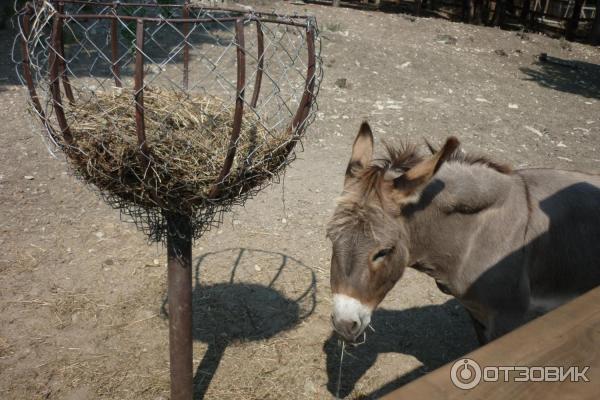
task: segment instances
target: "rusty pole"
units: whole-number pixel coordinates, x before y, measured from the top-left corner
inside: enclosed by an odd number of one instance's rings
[[[165,212],[168,230],[167,237],[168,271],[169,336],[170,364],[171,394],[170,400],[193,400],[193,373],[192,318],[192,229],[191,220],[187,216]]]

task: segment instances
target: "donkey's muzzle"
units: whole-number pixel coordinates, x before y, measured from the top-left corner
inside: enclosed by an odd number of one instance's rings
[[[346,340],[351,342],[355,341],[358,336],[361,332],[361,321],[358,319],[336,319],[332,314],[332,320],[333,326],[336,332]]]

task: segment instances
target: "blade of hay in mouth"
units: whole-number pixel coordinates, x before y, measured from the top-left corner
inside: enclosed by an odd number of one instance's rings
[[[140,161],[135,119],[135,103],[132,90],[118,88],[108,91],[85,92],[80,94],[78,101],[65,107],[66,113],[75,142],[74,148],[67,149],[67,153],[85,179],[102,189],[143,204],[148,196],[161,199],[173,204],[200,200],[206,197],[222,168],[228,149],[233,122],[233,110],[217,97],[206,95],[192,96],[180,91],[147,87],[144,92],[145,126],[146,137],[151,155],[151,163]],[[225,185],[233,186],[243,179],[252,184],[265,179],[286,160],[277,151],[290,139],[283,134],[273,136],[267,131],[252,112],[245,112],[233,167]]]

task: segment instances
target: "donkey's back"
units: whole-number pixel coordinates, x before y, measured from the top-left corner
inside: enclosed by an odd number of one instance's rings
[[[530,248],[530,256],[529,274],[532,302],[546,308],[551,308],[600,284],[600,176],[587,174],[579,172],[547,169],[529,169],[516,171],[523,179],[528,189],[531,212],[528,229]]]

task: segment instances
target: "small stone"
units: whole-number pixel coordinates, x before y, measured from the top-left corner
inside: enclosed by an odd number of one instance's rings
[[[106,259],[104,262],[104,264],[110,266],[114,265],[114,261],[111,259]]]
[[[281,222],[284,224],[288,223],[287,222],[287,219],[286,218],[282,218]]]
[[[494,50],[494,53],[497,55],[504,57],[508,57],[508,55],[505,51],[501,49],[496,49],[498,50]]]
[[[339,88],[344,89],[348,88],[349,85],[348,84],[347,78],[340,78],[335,81],[335,86],[337,86]]]
[[[254,265],[254,267],[255,271],[260,272],[262,270],[260,266],[258,265]]]
[[[23,177],[25,178],[23,179],[29,180],[33,180],[34,178],[34,176],[28,175],[27,175]]]
[[[557,147],[562,147],[566,148],[568,146],[566,145],[561,141],[557,144]]]
[[[563,38],[561,38],[560,43],[560,45],[561,49],[569,51],[573,50],[572,49],[572,47],[570,43]]]
[[[153,262],[154,265],[158,266],[160,263],[159,259],[154,259]]]
[[[73,323],[77,323],[81,321],[82,317],[81,312],[76,312],[71,315],[71,322]]]
[[[518,104],[509,103],[508,106],[511,109],[517,109],[519,108]]]
[[[446,34],[441,34],[436,36],[435,41],[438,43],[446,44],[450,44],[453,45],[457,43],[457,38]]]
[[[104,237],[104,233],[100,231],[99,231],[95,233],[95,235],[98,239],[102,239]]]

